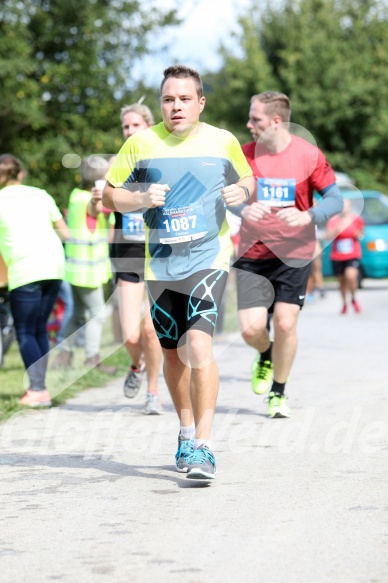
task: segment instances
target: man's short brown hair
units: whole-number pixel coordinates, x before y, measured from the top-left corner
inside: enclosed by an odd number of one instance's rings
[[[163,71],[164,76],[160,86],[160,94],[162,94],[163,87],[168,78],[192,78],[195,82],[197,93],[199,100],[203,95],[203,86],[201,78],[198,72],[191,68],[187,67],[183,65],[174,65],[167,68]]]
[[[251,103],[258,101],[266,105],[265,110],[266,114],[270,116],[277,115],[281,118],[283,122],[288,123],[291,117],[291,104],[290,100],[286,94],[280,92],[272,91],[267,91],[254,95],[251,99]]]

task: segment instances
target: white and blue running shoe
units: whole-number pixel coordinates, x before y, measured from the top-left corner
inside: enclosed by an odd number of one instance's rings
[[[208,447],[201,445],[193,452],[188,461],[187,478],[198,480],[211,480],[215,478],[216,474],[216,465],[214,455]]]
[[[179,433],[178,438],[178,447],[177,452],[175,457],[176,461],[176,467],[179,473],[186,473],[188,469],[188,461],[194,451],[194,439],[184,439]]]

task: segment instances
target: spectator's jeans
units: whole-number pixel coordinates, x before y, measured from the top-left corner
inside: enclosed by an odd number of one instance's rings
[[[61,280],[45,280],[27,284],[14,289],[9,293],[11,310],[14,321],[15,330],[22,358],[30,380],[30,390],[42,390],[46,388],[45,381],[48,360],[49,344],[47,329],[47,321],[52,310],[61,284]]]
[[[62,301],[64,305],[64,309],[63,318],[59,329],[57,335],[57,344],[61,343],[63,339],[64,331],[72,314],[73,310],[73,297],[70,283],[64,280],[61,284],[59,291],[58,296]]]
[[[105,305],[103,287],[89,288],[71,285],[72,290],[74,305],[73,313],[69,320],[64,333],[64,339],[59,348],[70,352],[73,348],[77,337],[77,331],[84,323],[87,310],[89,318],[86,324],[85,345],[85,354],[86,358],[90,358],[99,355],[102,332],[105,321]]]

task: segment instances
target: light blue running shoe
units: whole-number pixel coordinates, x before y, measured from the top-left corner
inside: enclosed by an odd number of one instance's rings
[[[178,438],[178,447],[177,452],[175,457],[176,461],[176,467],[179,473],[186,473],[188,470],[188,460],[194,451],[194,439],[184,439],[179,433]]]
[[[187,478],[198,480],[205,480],[214,479],[216,475],[216,464],[214,455],[208,447],[203,445],[194,450],[188,461],[188,465]]]

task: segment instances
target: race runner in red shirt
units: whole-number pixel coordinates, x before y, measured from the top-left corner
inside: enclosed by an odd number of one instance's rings
[[[270,388],[268,413],[270,417],[290,417],[290,412],[284,393],[285,387],[296,352],[297,346],[296,326],[299,312],[303,305],[306,292],[306,287],[315,247],[315,224],[326,222],[329,218],[342,210],[342,196],[335,182],[335,175],[324,155],[316,146],[290,132],[290,121],[291,107],[289,98],[283,93],[268,91],[252,97],[247,128],[251,131],[254,141],[244,146],[243,150],[252,169],[256,182],[255,193],[241,212],[242,219],[239,258],[236,262],[239,317],[240,328],[245,341],[259,352],[253,371],[252,388],[255,393],[263,394]],[[266,328],[268,312],[273,312],[274,341],[270,340],[269,332]],[[313,190],[318,192],[322,198],[313,209]]]

